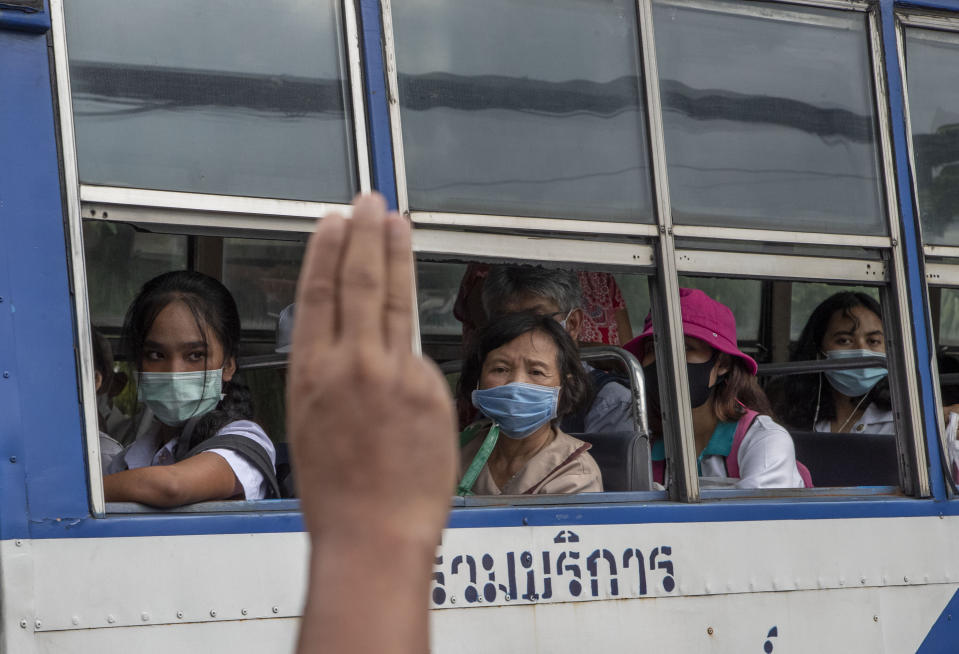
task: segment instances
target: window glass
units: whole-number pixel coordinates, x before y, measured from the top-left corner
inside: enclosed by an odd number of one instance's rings
[[[959,242],[959,34],[916,29],[906,29],[906,71],[908,83],[909,110],[915,160],[915,171],[924,241],[929,244],[958,246]]]
[[[790,319],[790,340],[794,342],[798,340],[805,324],[816,307],[824,300],[832,295],[841,291],[860,292],[867,294],[875,300],[879,302],[879,294],[878,289],[872,287],[858,286],[841,286],[823,283],[792,283]]]
[[[628,0],[492,0],[476,3],[441,0],[406,0],[392,4],[409,203],[412,210],[422,210],[638,222],[652,222],[635,2]]]
[[[348,202],[357,189],[344,52],[335,0],[316,2],[209,0],[199,3],[186,0],[144,1],[87,0],[65,3],[80,180],[84,183],[215,194]]]
[[[304,243],[285,241],[232,238],[224,238],[223,243],[223,282],[232,293],[237,303],[243,330],[275,330],[280,312],[294,301],[296,284],[305,247]]]
[[[187,268],[187,236],[157,234],[139,231],[128,225],[117,223],[87,221],[83,225],[90,309],[93,323],[98,328],[121,328],[127,308],[142,284],[157,275],[170,270],[181,270]]]
[[[662,1],[653,4],[669,179],[674,219],[677,224],[799,230],[832,233],[885,234],[888,230],[883,218],[866,19],[862,13],[793,8],[759,3],[698,2],[691,4]]]

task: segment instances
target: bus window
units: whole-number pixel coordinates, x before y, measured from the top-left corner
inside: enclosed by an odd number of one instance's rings
[[[396,163],[405,169],[409,209],[418,211],[652,223],[652,213],[635,2],[621,0],[600,3],[577,0],[520,2],[501,0],[484,4],[407,1],[392,3],[402,131],[402,158]]]
[[[933,14],[920,17],[902,14],[899,23],[904,50],[909,125],[911,129],[913,166],[925,254],[930,306],[937,349],[936,365],[940,374],[938,396],[943,408],[941,428],[945,476],[955,484],[959,479],[959,442],[957,438],[959,395],[956,390],[959,379],[955,356],[959,335],[956,330],[959,278],[959,162],[959,35],[954,22],[942,21]]]
[[[787,215],[791,229],[829,233],[887,234],[883,212],[866,18],[864,14],[750,2],[694,2],[663,0],[653,3],[668,170],[674,220],[679,225],[782,229]]]
[[[86,252],[89,299],[94,324],[109,333],[121,327],[129,301],[144,282],[165,271],[187,267],[188,237],[145,232],[121,223],[97,222],[85,222],[84,227],[84,239]]]
[[[292,490],[287,449],[285,443],[285,384],[286,354],[278,351],[278,339],[288,338],[278,333],[278,318],[283,309],[292,304],[304,246],[302,242],[228,237],[154,234],[135,230],[127,225],[109,222],[87,222],[87,258],[91,281],[102,280],[102,287],[91,287],[92,313],[92,324],[113,336],[112,348],[117,354],[116,368],[126,373],[127,387],[112,397],[98,398],[98,409],[102,415],[101,430],[126,447],[149,433],[154,420],[139,401],[135,363],[129,360],[118,339],[127,308],[144,282],[170,270],[196,270],[221,280],[234,297],[241,319],[241,339],[237,373],[231,382],[242,385],[250,395],[252,403],[249,416],[271,440],[280,474],[279,481],[287,493]],[[105,473],[119,469],[109,465]],[[118,425],[113,432],[106,425]]]
[[[522,468],[527,478],[543,458],[554,457],[551,449],[563,441],[574,452],[588,442],[590,465],[599,467],[595,487],[588,479],[579,486],[550,478],[542,487],[525,477],[493,491],[481,476],[465,493],[518,495],[530,490],[515,485],[528,484],[537,489],[534,494],[581,493],[584,500],[602,484],[606,491],[650,491],[648,443],[642,419],[635,420],[644,407],[636,401],[641,387],[633,385],[633,375],[643,375],[636,360],[617,346],[631,339],[632,329],[620,335],[620,325],[643,324],[643,317],[629,314],[627,297],[633,289],[649,285],[644,275],[586,270],[561,264],[540,265],[429,260],[421,259],[416,267],[422,349],[439,363],[455,395],[464,441],[464,467],[480,454],[469,449],[483,439],[467,439],[475,429],[488,429],[489,407],[473,394],[470,357],[475,345],[482,357],[494,355],[483,350],[486,330],[509,324],[510,317],[522,311],[534,312],[557,324],[557,333],[574,337],[568,344],[576,353],[575,370],[564,386],[579,395],[560,395],[557,404],[557,430],[544,448]],[[499,382],[525,381],[541,388],[554,385],[549,374],[534,370],[529,378],[508,376]],[[573,401],[577,397],[583,404],[571,411],[563,403]],[[499,444],[490,456],[496,461],[505,445]],[[500,436],[508,445],[517,435]],[[485,384],[485,377],[478,376],[475,382]],[[525,439],[540,436],[538,429]],[[522,337],[517,342],[533,344]]]
[[[909,98],[909,119],[912,131],[914,165],[924,242],[929,245],[959,246],[959,33],[912,28],[907,28],[905,32],[906,52],[906,69]]]
[[[335,1],[295,5],[275,0],[257,5],[269,21],[229,0],[197,4],[181,0],[161,3],[135,1],[120,3],[98,0],[82,4],[65,3],[80,182],[89,184],[213,194],[347,203],[358,188],[341,18]]]

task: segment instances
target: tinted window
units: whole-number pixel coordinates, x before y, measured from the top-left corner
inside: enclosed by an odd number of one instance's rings
[[[655,3],[654,14],[670,187],[675,222],[683,224],[782,229],[836,233],[885,234],[887,230],[882,215],[866,17],[858,13],[793,8],[757,3]]]
[[[392,4],[403,133],[410,208],[420,210],[536,216],[651,223],[651,214],[635,2],[628,0],[494,0],[470,3],[445,0],[406,0]]]
[[[334,0],[315,2],[272,0],[252,3],[229,0],[167,0],[163,2],[92,0],[65,3],[80,178],[83,183],[215,194],[348,202],[357,189],[343,48]]]
[[[924,242],[932,244],[959,246],[959,35],[918,29],[906,29],[906,55],[910,118],[915,159],[915,170]]]

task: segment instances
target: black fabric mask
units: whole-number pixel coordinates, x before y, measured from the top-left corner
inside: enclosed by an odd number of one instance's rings
[[[712,355],[708,361],[701,363],[687,363],[687,373],[689,384],[691,408],[696,408],[703,405],[708,401],[713,387],[709,385],[711,372],[719,355],[719,351],[714,349]],[[661,415],[659,387],[656,364],[653,363],[643,367],[646,398],[649,416]]]

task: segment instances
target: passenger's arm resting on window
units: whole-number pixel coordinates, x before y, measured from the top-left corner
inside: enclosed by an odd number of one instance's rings
[[[232,469],[223,457],[211,452],[204,452],[172,465],[152,466],[119,472],[104,477],[104,491],[106,502],[136,502],[157,507],[170,508],[198,502],[227,499],[236,494],[237,481]]]

